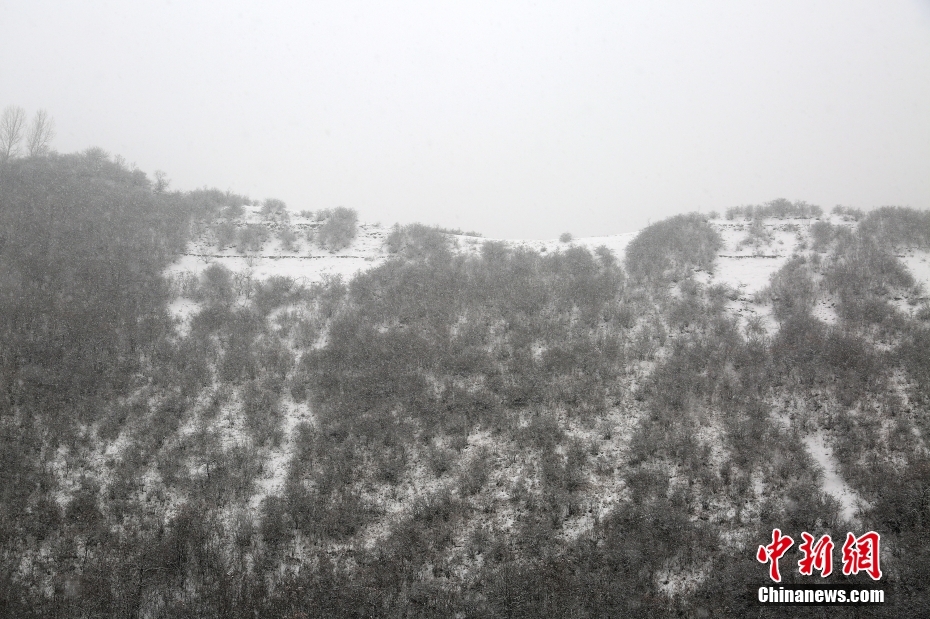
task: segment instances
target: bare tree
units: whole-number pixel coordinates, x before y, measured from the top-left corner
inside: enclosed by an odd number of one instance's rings
[[[164,193],[168,190],[170,183],[167,176],[167,173],[161,170],[156,170],[154,174],[156,178],[156,181],[154,187],[154,191],[157,193]]]
[[[55,137],[54,121],[45,110],[38,110],[34,115],[27,140],[28,151],[30,156],[44,155],[48,153],[50,148],[50,142]]]
[[[25,110],[20,107],[11,105],[6,107],[0,119],[0,162],[4,162],[18,155],[19,151],[19,143],[21,142],[26,121],[26,117]]]

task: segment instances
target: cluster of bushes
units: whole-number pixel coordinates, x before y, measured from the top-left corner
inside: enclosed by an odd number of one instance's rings
[[[263,218],[275,221],[287,221],[289,218],[286,203],[280,199],[272,198],[268,198],[262,203],[262,207],[260,213]]]
[[[192,319],[189,341],[194,342],[211,358],[216,360],[216,369],[221,380],[237,384],[264,376],[274,376],[279,387],[293,364],[293,355],[284,341],[273,335],[267,322],[267,316],[272,310],[286,304],[297,302],[304,298],[305,291],[295,285],[290,278],[276,276],[262,282],[254,282],[234,278],[233,273],[221,265],[211,265],[201,274],[200,283],[194,297],[205,305]],[[243,297],[251,301],[246,305],[234,305],[235,301]]]
[[[819,291],[813,277],[811,266],[806,258],[802,256],[796,256],[788,260],[783,267],[771,277],[770,284],[762,294],[772,301],[775,318],[782,322],[796,316],[805,317],[809,316],[818,297]]]
[[[324,218],[324,223],[314,233],[314,239],[321,248],[334,252],[349,246],[357,233],[358,216],[356,210],[343,207],[336,207],[335,209],[319,212],[318,217]]]
[[[260,224],[247,224],[238,228],[237,241],[237,251],[243,253],[260,251],[262,247],[268,239],[270,235],[268,229],[264,226]]]
[[[831,211],[831,213],[842,216],[845,220],[858,221],[862,219],[866,214],[860,209],[852,207],[845,207],[841,205],[836,205]]]
[[[479,238],[484,237],[481,233],[473,231],[464,231],[459,228],[449,228],[441,226],[428,226],[437,231],[448,235],[465,236]]]
[[[894,253],[903,248],[915,248],[926,249],[930,248],[930,212],[917,210],[912,208],[887,206],[870,211],[866,217],[860,222],[858,229],[860,236],[871,239],[878,245]]]
[[[229,220],[242,216],[245,212],[243,207],[253,204],[251,200],[246,196],[229,191],[224,192],[215,188],[204,188],[191,191],[186,194],[186,199],[191,205],[192,215],[198,219],[208,220],[217,217]]]
[[[810,228],[810,232],[812,241],[811,246],[813,250],[821,253],[827,251],[838,238],[846,240],[851,237],[852,233],[849,229],[844,226],[835,226],[826,221],[815,221]]]
[[[704,216],[695,213],[679,215],[651,225],[641,231],[627,247],[625,262],[627,271],[635,280],[650,280],[654,281],[682,279],[690,274],[693,269],[710,270],[718,250],[722,247],[722,240],[714,228],[709,224]]]
[[[261,224],[247,224],[240,226],[231,221],[221,220],[212,225],[212,230],[218,250],[222,251],[228,247],[235,246],[238,252],[243,253],[260,251],[271,235],[268,228]],[[285,224],[277,228],[276,235],[284,251],[294,251],[298,237],[292,228]]]
[[[501,404],[524,406],[536,403],[559,403],[574,411],[602,409],[605,390],[598,380],[617,371],[622,362],[622,347],[613,335],[599,332],[597,326],[620,329],[616,300],[622,289],[623,276],[618,266],[600,263],[582,247],[544,257],[532,251],[512,251],[492,243],[486,244],[482,257],[453,257],[438,241],[430,254],[419,254],[419,259],[392,262],[357,277],[350,286],[348,297],[328,328],[327,347],[303,354],[295,394],[310,393],[323,411],[331,410],[342,420],[348,411],[385,411],[399,406],[429,425],[463,428],[481,419],[495,426]],[[486,386],[469,391],[451,384],[438,394],[429,387],[428,376],[450,376],[459,381],[475,381]],[[401,234],[415,233],[404,251],[412,251],[419,231],[402,230]],[[546,342],[548,349],[542,356],[533,352],[536,342]],[[536,378],[541,372],[553,376],[547,385]],[[503,325],[501,333],[487,327],[494,323]],[[575,322],[578,329],[566,331]]]
[[[279,228],[277,235],[283,250],[289,252],[294,251],[298,237],[297,235],[291,227],[287,225],[284,225]]]
[[[794,316],[784,322],[771,346],[775,362],[783,364],[780,369],[782,376],[792,384],[831,391],[843,405],[849,406],[872,391],[881,391],[887,383],[888,377],[880,356],[862,338],[837,328],[832,328],[809,316]]]
[[[213,225],[212,230],[218,250],[223,251],[227,247],[236,244],[238,233],[238,228],[234,222],[228,221],[219,221]]]
[[[812,205],[802,201],[791,202],[783,198],[780,198],[761,205],[734,206],[727,209],[725,215],[728,220],[732,220],[738,217],[749,219],[776,218],[780,219],[791,218],[817,218],[823,215],[823,209],[816,205]]]
[[[764,295],[774,302],[776,318],[783,320],[790,316],[808,314],[817,298],[833,295],[838,300],[837,313],[850,324],[880,325],[893,331],[899,328],[901,318],[889,301],[889,297],[908,298],[915,304],[917,291],[914,278],[893,252],[900,246],[921,247],[921,229],[917,223],[924,215],[912,210],[887,208],[870,213],[856,230],[822,221],[815,222],[811,227],[812,248],[816,253],[808,259],[802,256],[794,257],[775,275]]]
[[[126,168],[95,151],[87,154],[11,160],[3,166],[0,187],[0,359],[0,387],[7,407],[41,395],[46,412],[126,388],[127,380],[140,365],[139,353],[157,342],[168,324],[165,307],[167,289],[160,273],[184,247],[192,205],[178,194],[156,194],[144,174]]]
[[[919,213],[906,210],[880,209],[864,219],[855,234],[840,228],[819,231],[824,238],[830,238],[832,249],[823,271],[825,288],[839,299],[838,314],[851,323],[863,325],[880,325],[893,329],[899,320],[896,311],[888,301],[889,296],[909,297],[914,294],[915,281],[905,266],[893,253],[899,244],[920,246],[920,229],[905,231],[899,224],[920,217]]]
[[[389,252],[411,260],[424,260],[434,257],[446,260],[450,254],[450,242],[445,232],[439,228],[415,223],[404,226],[395,224],[385,241],[385,246]]]
[[[764,226],[761,218],[754,218],[745,238],[737,245],[737,251],[746,246],[750,246],[757,249],[768,245],[772,242],[773,238],[772,234]]]

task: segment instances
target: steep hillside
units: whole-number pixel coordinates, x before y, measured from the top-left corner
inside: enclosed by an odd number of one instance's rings
[[[11,616],[742,616],[760,613],[749,591],[767,576],[754,554],[777,527],[793,535],[879,531],[888,604],[868,612],[877,615],[919,614],[927,608],[930,562],[929,348],[930,222],[925,213],[888,207],[865,214],[843,208],[826,216],[813,206],[782,201],[729,211],[726,217],[679,215],[634,234],[562,242],[491,240],[418,225],[387,227],[357,223],[349,210],[294,214],[272,199],[261,204],[211,190],[164,196],[122,169],[87,197],[93,205],[122,187],[111,203],[170,207],[190,232],[187,244],[170,243],[176,228],[152,229],[149,247],[162,248],[152,263],[108,260],[109,285],[96,307],[153,268],[160,292],[134,307],[155,326],[134,335],[123,317],[114,331],[91,330],[84,358],[112,378],[106,388],[75,390],[46,408],[45,367],[8,353],[4,358],[3,441],[5,488],[0,610]],[[23,290],[55,294],[25,267],[24,255],[53,256],[3,239],[0,249],[20,261],[0,274]],[[6,213],[50,193],[36,183],[7,184],[0,195]],[[39,326],[7,320],[2,342],[26,351]],[[785,582],[870,582],[867,576],[801,577],[794,569]],[[73,320],[63,303],[49,313],[52,325]],[[21,233],[41,241],[47,228],[37,221]],[[17,308],[20,296],[6,295],[4,308]],[[105,233],[86,245],[108,247]],[[105,364],[115,350],[123,365]]]
[[[861,512],[871,504],[846,479],[836,453],[845,438],[807,409],[828,406],[836,413],[850,403],[820,390],[804,395],[771,387],[742,404],[769,409],[770,426],[732,436],[734,415],[707,405],[680,429],[693,436],[656,460],[656,447],[683,436],[654,435],[650,408],[684,387],[663,383],[662,371],[705,374],[694,355],[716,337],[739,338],[749,353],[762,354],[795,342],[778,330],[799,308],[783,306],[800,280],[804,313],[828,344],[890,351],[890,336],[841,317],[843,290],[828,284],[844,255],[835,238],[854,237],[859,223],[841,210],[830,215],[730,213],[730,218],[696,218],[687,225],[704,225],[719,241],[708,262],[630,282],[619,268],[633,234],[563,242],[490,240],[414,229],[434,251],[393,257],[389,230],[363,226],[367,235],[339,254],[325,253],[309,244],[284,253],[272,242],[256,250],[251,267],[237,252],[213,253],[214,261],[258,281],[283,272],[305,284],[322,282],[338,268],[377,269],[352,281],[335,315],[306,350],[291,333],[287,345],[301,358],[282,408],[282,443],[270,451],[249,504],[254,508],[301,491],[293,476],[314,487],[314,467],[294,460],[308,434],[332,432],[363,442],[350,448],[356,470],[340,483],[353,490],[352,500],[369,511],[351,525],[350,546],[371,552],[416,528],[423,501],[441,500],[456,517],[441,552],[430,560],[446,564],[446,578],[462,587],[484,571],[484,557],[471,546],[475,534],[515,547],[516,556],[538,551],[539,535],[562,550],[596,531],[598,524],[632,499],[630,462],[667,478],[668,490],[687,482],[692,503],[685,510],[689,522],[713,522],[723,548],[749,549],[767,510],[773,509],[787,486],[819,498],[808,508],[818,522],[863,527]],[[892,249],[914,277],[876,295],[889,319],[918,321],[926,317],[927,245],[919,242]],[[798,467],[788,478],[773,482],[750,461],[734,461],[733,446],[757,432],[781,433],[788,459]],[[657,564],[653,583],[672,602],[709,584],[705,570]],[[751,491],[739,501],[720,495],[719,478],[704,479],[700,491],[680,468],[684,464],[744,477]],[[678,239],[659,236],[654,240],[660,253],[677,251]],[[296,561],[305,561],[308,551],[299,532],[291,550]],[[317,457],[331,458],[330,449],[345,442],[323,440]],[[228,436],[248,442],[247,433],[230,421]],[[332,342],[332,328],[350,329],[345,342]],[[455,395],[464,399],[465,419],[456,419]],[[682,449],[703,454],[699,460],[680,461]],[[338,556],[347,549],[345,539],[328,548]],[[908,398],[904,382],[887,394]],[[346,374],[361,373],[369,384],[346,379]],[[357,409],[360,416],[347,422],[341,415]],[[170,269],[180,277],[187,258]],[[227,408],[236,411],[243,404],[235,397]]]

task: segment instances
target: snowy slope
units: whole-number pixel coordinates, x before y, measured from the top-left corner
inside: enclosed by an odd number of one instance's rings
[[[378,224],[360,224],[356,238],[344,249],[334,252],[324,250],[306,238],[307,231],[319,226],[320,222],[292,214],[288,224],[297,237],[290,249],[285,249],[277,235],[283,223],[263,220],[254,206],[248,207],[245,215],[234,222],[237,227],[253,224],[267,227],[269,238],[258,251],[240,251],[234,247],[218,250],[212,231],[205,231],[190,245],[182,258],[168,268],[166,274],[175,278],[199,274],[211,264],[221,264],[234,272],[260,281],[274,275],[289,277],[304,285],[321,282],[328,277],[339,276],[347,280],[359,272],[378,266],[390,257],[384,242],[392,229]],[[737,300],[730,302],[729,310],[745,318],[756,315],[768,320],[771,309],[754,301],[754,296],[768,285],[770,277],[782,267],[792,255],[811,255],[810,227],[817,219],[790,218],[762,220],[761,229],[749,220],[714,219],[710,223],[719,231],[724,243],[711,273],[695,273],[697,281],[707,285],[723,284],[732,287],[737,294]],[[491,239],[449,234],[454,250],[477,255],[485,242],[504,242],[514,248],[524,248],[546,253],[561,251],[571,246],[584,247],[592,251],[604,245],[621,261],[627,245],[636,236],[636,232],[576,239],[567,244],[556,240],[519,240]],[[909,249],[900,258],[925,289],[930,285],[930,252]],[[829,302],[821,302],[815,310],[815,315],[827,322],[834,323],[836,316]],[[179,298],[172,306],[175,316],[184,321],[193,310],[191,304]],[[820,218],[836,225],[854,226],[836,214]]]
[[[349,246],[336,252],[325,251],[307,239],[307,232],[319,226],[320,222],[292,214],[288,223],[264,220],[258,213],[259,207],[246,207],[247,213],[233,222],[237,229],[251,224],[265,227],[270,235],[259,251],[240,251],[232,246],[219,251],[214,234],[209,230],[204,231],[191,243],[182,259],[169,267],[166,274],[173,275],[188,273],[198,274],[211,264],[218,263],[235,272],[250,273],[256,280],[275,275],[293,278],[297,283],[308,284],[321,281],[327,276],[341,276],[346,279],[360,271],[378,265],[388,257],[383,244],[391,228],[375,224],[360,224],[355,238]],[[277,236],[281,228],[286,225],[297,235],[291,250],[285,249]]]
[[[256,251],[242,252],[233,247],[219,250],[212,232],[207,230],[192,243],[185,255],[166,272],[176,280],[195,277],[212,264],[222,264],[238,275],[260,280],[276,275],[289,277],[306,286],[337,275],[347,280],[358,273],[384,263],[391,256],[384,244],[391,228],[375,224],[360,224],[357,236],[349,246],[337,252],[324,251],[307,238],[306,233],[321,223],[292,215],[288,224],[298,237],[290,249],[285,249],[277,235],[283,223],[263,220],[253,206],[235,225],[262,225],[268,229],[268,240]],[[711,272],[694,273],[695,280],[707,286],[723,285],[732,289],[728,309],[745,326],[751,321],[770,335],[777,330],[770,303],[760,293],[769,285],[771,277],[794,255],[812,256],[810,228],[817,219],[771,218],[755,223],[738,218],[734,220],[716,219],[710,222],[719,232],[724,242]],[[449,235],[454,250],[466,254],[479,254],[484,243],[494,241],[547,254],[578,246],[592,250],[605,245],[620,260],[636,232],[606,236],[576,239],[566,244],[557,240],[505,240]],[[265,495],[281,492],[284,473],[292,452],[292,429],[300,422],[313,422],[313,412],[290,401],[284,403],[285,441],[266,455],[266,471],[250,504],[255,509]],[[840,476],[826,436],[818,434],[805,437],[806,449],[823,470],[823,489],[840,503],[844,517],[854,519],[859,500]],[[604,442],[603,451],[619,460],[637,416],[614,411],[598,430],[565,425],[568,435],[591,441],[606,428],[612,428],[614,439]],[[517,451],[482,434],[469,438],[471,446],[499,454],[492,478],[506,479],[505,487],[521,476],[532,478],[533,462],[505,462],[503,454]],[[425,485],[438,483],[426,474],[413,474],[387,496],[374,497],[390,515],[408,508]],[[624,494],[618,476],[610,473],[606,478],[590,477],[589,489],[604,513]],[[910,250],[900,257],[925,289],[930,285],[930,263],[926,252]],[[233,398],[233,409],[220,416],[217,430],[233,443],[248,441],[236,417],[237,398]],[[181,332],[199,308],[196,302],[179,296],[171,306]],[[833,301],[821,299],[813,313],[828,324],[837,321]],[[566,535],[573,536],[590,527],[590,513],[565,526]],[[384,523],[373,525],[366,535],[370,544],[385,533]],[[837,216],[823,216],[834,225],[856,225]],[[712,423],[705,428],[707,444],[716,444]],[[915,309],[902,299],[898,306],[909,313]],[[510,517],[506,511],[497,515],[503,523]]]

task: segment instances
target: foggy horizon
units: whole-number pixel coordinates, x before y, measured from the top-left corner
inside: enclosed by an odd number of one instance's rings
[[[6,35],[0,43],[0,105],[47,110],[56,122],[55,151],[72,152],[98,146],[152,175],[162,169],[178,191],[213,186],[259,199],[280,198],[293,210],[350,207],[365,221],[436,224],[476,231],[494,238],[553,238],[568,230],[578,237],[632,232],[672,214],[767,202],[780,197],[831,207],[837,204],[861,208],[889,205],[930,207],[930,2],[913,0],[889,3],[792,2],[753,6],[732,2],[639,4],[617,7],[596,3],[441,6],[412,2],[386,7],[364,2],[316,5],[276,2],[257,7],[247,3],[87,3],[13,2],[0,7]]]

